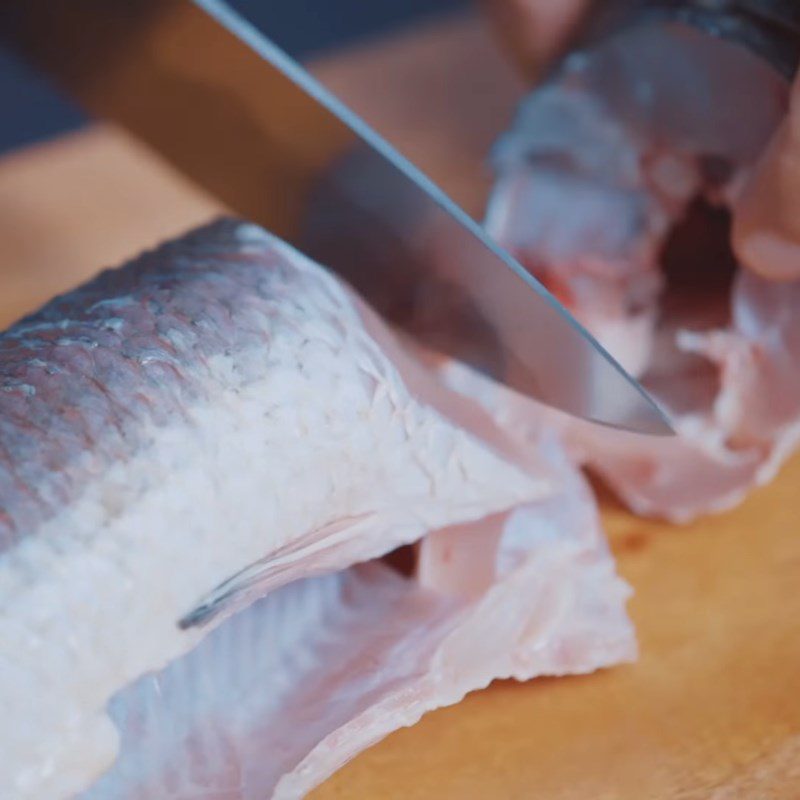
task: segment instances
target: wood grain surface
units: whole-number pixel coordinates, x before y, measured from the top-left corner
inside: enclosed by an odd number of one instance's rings
[[[639,663],[584,677],[498,684],[395,734],[354,761],[313,794],[314,800],[370,799],[525,800],[793,800],[800,797],[800,460],[794,459],[771,486],[758,491],[738,510],[681,528],[635,518],[604,497],[604,518],[622,572],[637,591],[630,607],[642,643]],[[218,212],[218,208],[118,131],[99,127],[0,160],[0,321],[4,324],[89,275]],[[493,136],[505,126],[521,89],[478,25],[455,20],[318,63],[317,72],[475,213],[479,213],[489,178],[483,161]]]

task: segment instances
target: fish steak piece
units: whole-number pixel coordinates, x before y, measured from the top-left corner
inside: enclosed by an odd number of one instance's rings
[[[680,522],[735,506],[753,487],[767,482],[796,447],[800,433],[800,343],[790,321],[800,316],[800,290],[798,283],[775,283],[741,271],[714,226],[724,229],[725,213],[736,203],[745,180],[786,109],[787,84],[764,62],[740,47],[679,26],[645,25],[631,27],[595,49],[572,57],[522,103],[516,122],[495,147],[496,182],[485,218],[490,232],[534,272],[641,383],[668,413],[678,436],[656,439],[605,430],[544,411],[551,424],[559,426],[575,458],[601,476],[634,511]]]

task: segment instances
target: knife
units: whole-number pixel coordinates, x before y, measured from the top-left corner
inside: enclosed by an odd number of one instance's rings
[[[260,223],[344,277],[383,315],[427,344],[469,362],[513,388],[572,415],[640,433],[668,435],[673,432],[665,416],[644,391],[544,287],[423,174],[278,47],[219,0],[6,0],[0,5],[0,37],[29,62],[45,72],[94,114],[122,125],[236,213]]]

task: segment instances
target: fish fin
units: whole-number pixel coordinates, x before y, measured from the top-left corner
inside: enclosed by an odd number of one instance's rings
[[[355,529],[374,521],[375,513],[365,514],[339,519],[317,528],[300,538],[243,568],[219,584],[200,600],[192,610],[178,620],[178,627],[182,630],[204,626],[222,616],[228,616],[245,607],[274,589],[298,579],[330,571],[340,566],[333,563],[331,558],[339,549],[343,541],[351,539]]]

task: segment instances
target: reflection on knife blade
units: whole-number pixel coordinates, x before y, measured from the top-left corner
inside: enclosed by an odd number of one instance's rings
[[[122,124],[235,211],[265,225],[347,278],[375,307],[420,336],[442,325],[418,324],[434,315],[449,333],[432,343],[477,364],[513,387],[565,411],[609,425],[660,435],[672,432],[664,417],[644,392],[571,317],[552,296],[440,190],[267,39],[218,0],[128,0],[114,4],[100,0],[14,0],[0,10],[0,32],[31,61],[50,74],[92,112]]]

